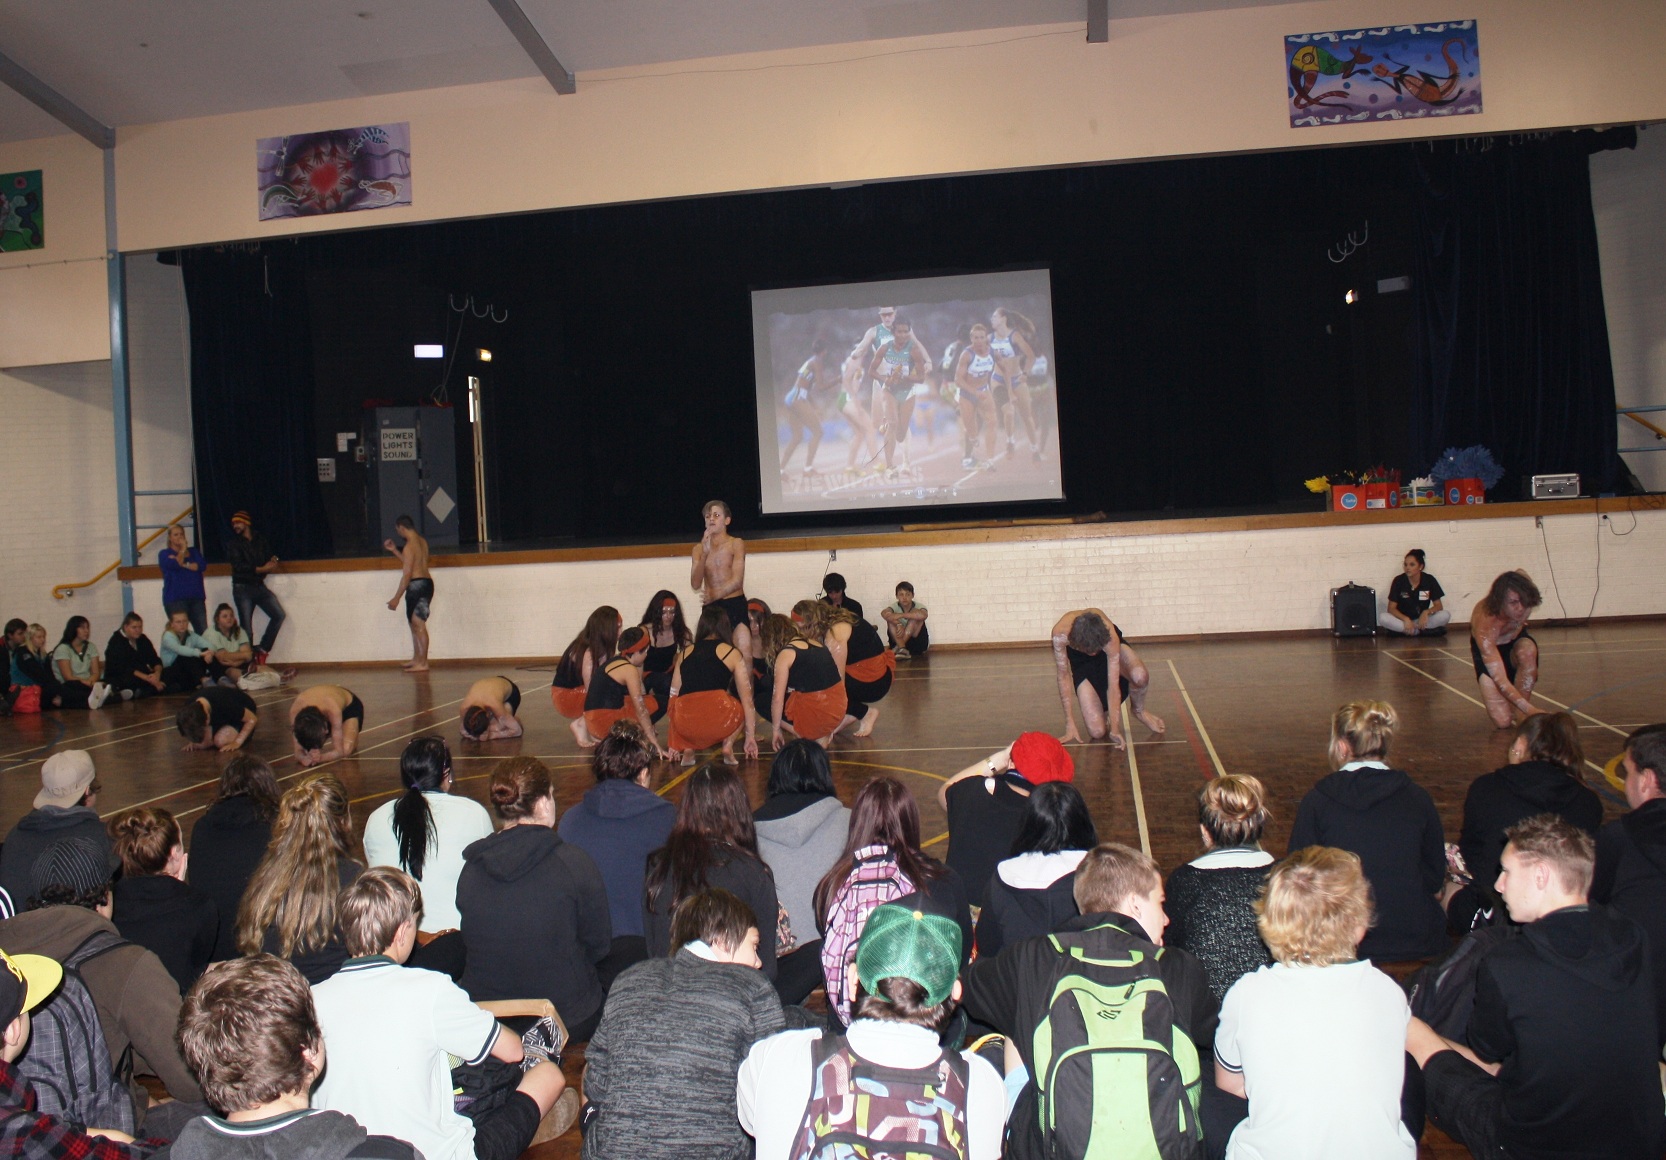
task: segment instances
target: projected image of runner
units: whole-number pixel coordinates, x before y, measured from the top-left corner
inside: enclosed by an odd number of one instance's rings
[[[1016,272],[754,292],[753,301],[762,490],[765,513],[1062,499],[1049,285],[1047,271]]]

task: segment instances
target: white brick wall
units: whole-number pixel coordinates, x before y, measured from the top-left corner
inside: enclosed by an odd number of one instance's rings
[[[119,556],[110,362],[103,360],[0,370],[0,415],[4,416],[6,499],[0,506],[0,617],[41,622],[55,641],[69,615],[88,615],[99,647],[116,626],[123,608],[120,587],[112,577],[64,602],[51,598],[55,584],[86,580]],[[188,367],[184,296],[179,271],[143,255],[129,261],[130,365],[136,487],[142,490],[189,488],[192,481]],[[160,523],[190,505],[190,497],[157,497],[138,500],[139,523]],[[158,608],[139,608],[148,618],[160,612]],[[154,640],[161,625],[148,625]],[[155,561],[154,546],[143,561]]]
[[[834,566],[874,620],[898,579],[909,579],[930,611],[933,641],[948,643],[1040,642],[1061,612],[1085,605],[1103,606],[1132,637],[1325,628],[1329,623],[1328,590],[1350,580],[1376,587],[1380,601],[1407,548],[1422,547],[1456,617],[1463,618],[1497,573],[1513,566],[1528,569],[1545,591],[1544,617],[1573,617],[1604,616],[1666,613],[1666,586],[1659,569],[1666,552],[1666,511],[1646,511],[1601,521],[1597,515],[1547,516],[1542,533],[1532,517],[1026,542],[843,550]],[[431,630],[435,657],[547,657],[560,651],[595,605],[614,604],[631,621],[661,586],[689,598],[687,556],[650,559],[441,569]],[[391,660],[409,656],[403,614],[384,607],[398,581],[393,570],[280,575],[271,582],[291,616],[276,655],[282,659],[313,661]],[[749,554],[747,590],[780,610],[815,592],[826,562],[826,552],[755,553]],[[159,607],[159,581],[136,583],[136,601],[142,612]],[[210,601],[229,598],[229,580],[210,582]],[[1596,592],[1598,543],[1601,547],[1601,590]]]
[[[1604,152],[1591,157],[1591,193],[1597,224],[1603,286],[1618,405],[1666,405],[1666,126],[1640,131],[1637,150]],[[1666,450],[1623,456],[1648,490],[1666,490]],[[1620,446],[1653,445],[1655,436],[1632,420],[1621,418],[1619,429]],[[1666,428],[1666,411],[1643,416]]]

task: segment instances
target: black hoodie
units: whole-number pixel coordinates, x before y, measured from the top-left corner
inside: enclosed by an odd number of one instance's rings
[[[214,802],[194,825],[190,839],[187,879],[193,888],[213,901],[221,921],[212,961],[225,961],[239,956],[236,946],[236,919],[241,899],[269,844],[272,825],[270,819],[263,817],[252,798],[239,794]]]
[[[0,853],[0,884],[11,897],[14,912],[21,913],[25,910],[31,891],[32,868],[36,859],[57,841],[67,838],[88,838],[108,852],[111,845],[106,828],[96,812],[84,805],[68,806],[40,806],[24,815],[5,837]]]
[[[1655,799],[1645,803],[1622,818],[1603,827],[1598,837],[1591,899],[1633,919],[1642,927],[1648,938],[1661,1042],[1666,1044],[1666,799]]]
[[[1541,918],[1488,953],[1477,970],[1475,1008],[1468,1027],[1468,1042],[1481,1059],[1503,1063],[1498,1077],[1504,1089],[1500,1143],[1513,1160],[1569,1160],[1576,1157],[1658,1160],[1666,1143],[1666,1112],[1657,1064],[1653,990],[1644,933],[1633,921],[1600,906],[1564,908]]]
[[[1321,780],[1302,800],[1288,844],[1291,851],[1314,845],[1336,847],[1358,854],[1375,896],[1376,922],[1359,946],[1360,956],[1390,963],[1438,954],[1446,946],[1445,917],[1435,897],[1442,888],[1445,871],[1444,837],[1440,818],[1430,795],[1404,772],[1371,765],[1360,765],[1338,771]]]
[[[468,962],[461,983],[473,1001],[546,998],[553,1002],[568,1028],[580,1025],[599,1009],[605,996],[594,966],[610,952],[612,933],[606,887],[594,861],[581,847],[564,841],[549,827],[530,824],[512,826],[466,846],[456,892]]]
[[[1477,888],[1491,898],[1504,845],[1504,830],[1530,817],[1551,812],[1594,836],[1602,824],[1602,804],[1596,793],[1561,766],[1545,761],[1526,761],[1478,777],[1471,783],[1465,802],[1459,847]]]

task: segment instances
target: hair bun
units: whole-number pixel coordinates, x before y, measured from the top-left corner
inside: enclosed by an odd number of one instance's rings
[[[490,795],[493,802],[501,806],[508,806],[514,804],[518,799],[520,795],[516,785],[511,781],[495,781],[490,788]]]

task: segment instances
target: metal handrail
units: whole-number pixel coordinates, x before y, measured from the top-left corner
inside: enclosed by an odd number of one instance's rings
[[[55,585],[52,592],[54,599],[61,600],[71,598],[76,590],[91,587],[123,565],[120,558],[85,582]],[[165,533],[167,529],[194,513],[194,505],[184,510],[166,525],[158,529],[136,545],[135,555]]]

